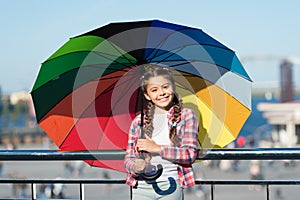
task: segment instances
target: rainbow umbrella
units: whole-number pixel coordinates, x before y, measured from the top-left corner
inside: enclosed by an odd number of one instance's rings
[[[142,21],[111,23],[99,28],[72,38],[68,41],[44,62],[41,67],[31,93],[34,103],[37,121],[40,126],[60,149],[65,151],[84,150],[122,150],[126,149],[129,128],[133,119],[143,108],[139,86],[140,78],[145,64],[149,63],[170,68],[174,75],[176,83],[176,89],[183,100],[184,106],[194,109],[198,116],[201,127],[199,133],[199,147],[211,148],[216,147],[223,147],[235,139],[251,112],[251,80],[234,52],[230,49],[199,29],[157,20]],[[114,161],[96,160],[86,162],[93,166],[102,167],[121,171],[125,171],[122,161]]]

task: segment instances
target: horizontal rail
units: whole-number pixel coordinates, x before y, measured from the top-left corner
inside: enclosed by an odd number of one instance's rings
[[[5,161],[12,160],[18,160],[22,161],[29,160],[41,160],[39,161],[48,160],[123,160],[125,155],[125,151],[118,150],[106,151],[108,150],[100,151],[67,151],[69,152],[64,151],[44,150],[0,150],[0,160],[7,160]]]
[[[102,180],[80,179],[0,179],[0,184],[15,183],[15,184],[22,183],[31,184],[29,183],[40,184],[47,183],[52,184],[56,183],[69,184],[125,184],[127,180],[119,179],[108,179]],[[258,185],[300,185],[300,180],[196,180],[195,184],[200,185]]]
[[[42,161],[45,160],[123,160],[125,155],[125,150],[109,150],[87,151],[69,151],[43,150],[0,150],[0,160],[4,161],[15,160],[13,161],[38,160]],[[300,160],[300,148],[273,148],[235,149],[228,149],[224,148],[222,149],[202,149],[199,153],[197,159],[200,160],[284,160]]]
[[[45,183],[52,184],[58,183],[67,184],[125,184],[126,182],[126,180],[109,179],[102,180],[76,179],[0,179],[0,184],[14,183],[15,184],[23,183],[28,184],[32,183],[37,184],[41,184]]]
[[[284,159],[291,160],[300,160],[300,148],[250,148],[248,149],[240,148],[228,149],[225,148],[221,149],[204,149],[201,151],[199,151],[198,160],[280,160]]]
[[[87,184],[125,184],[126,180],[118,180],[114,179],[108,180],[89,180],[83,179],[79,180],[79,179],[74,180],[66,179],[47,179],[49,180],[44,179],[40,180],[34,179],[17,179],[1,180],[0,178],[0,184],[4,184],[8,183],[13,184],[31,184],[32,194],[31,200],[37,200],[37,184],[58,184],[56,183],[65,184],[75,184],[80,185],[80,200],[85,200],[84,193],[84,185]],[[300,180],[196,180],[196,185],[210,185],[210,190],[211,200],[214,200],[215,192],[215,186],[218,185],[256,185],[265,186],[266,190],[266,200],[270,200],[270,187],[268,186],[275,185],[300,185]],[[130,199],[132,199],[132,189],[130,186]]]
[[[300,185],[300,180],[196,180],[196,184],[203,185]]]

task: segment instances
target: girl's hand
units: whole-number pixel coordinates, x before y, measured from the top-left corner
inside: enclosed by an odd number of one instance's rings
[[[151,153],[156,153],[160,154],[161,150],[161,146],[157,144],[151,139],[147,137],[146,139],[138,139],[137,144],[137,146],[139,151],[145,151]]]
[[[139,173],[143,172],[146,166],[147,162],[143,159],[136,159],[135,162],[134,167],[134,171],[135,173]]]

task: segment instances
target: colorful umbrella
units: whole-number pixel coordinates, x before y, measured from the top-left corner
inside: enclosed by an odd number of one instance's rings
[[[235,139],[251,112],[251,80],[234,52],[201,30],[189,27],[156,20],[146,21],[112,23],[72,38],[45,61],[42,65],[31,93],[33,98],[38,123],[41,127],[61,150],[121,150],[126,149],[129,127],[134,117],[141,111],[142,107],[140,99],[139,84],[144,64],[150,63],[169,68],[173,71],[176,83],[176,90],[183,99],[184,106],[194,109],[198,115],[201,127],[199,134],[199,145],[206,148],[223,147]],[[90,165],[124,171],[123,161],[111,161],[98,160],[94,161],[87,161]]]

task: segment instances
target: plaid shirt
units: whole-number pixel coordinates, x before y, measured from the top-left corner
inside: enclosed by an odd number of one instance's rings
[[[195,185],[194,175],[192,168],[192,164],[195,160],[197,156],[198,140],[198,129],[199,127],[198,120],[195,114],[191,109],[183,108],[182,110],[180,123],[178,121],[177,128],[177,132],[180,143],[179,147],[172,146],[168,145],[161,145],[161,152],[160,154],[162,158],[167,159],[173,162],[178,165],[178,173],[179,181],[182,187],[185,188]],[[126,151],[126,155],[124,161],[124,166],[128,172],[126,180],[126,183],[131,186],[135,186],[139,175],[134,173],[134,167],[135,159],[140,157],[139,153],[136,149],[136,144],[138,139],[140,135],[141,119],[141,115],[138,115],[133,121],[130,128],[129,135],[128,143]],[[168,114],[168,126],[170,131],[172,123],[171,121],[174,110],[175,109],[171,108]]]

